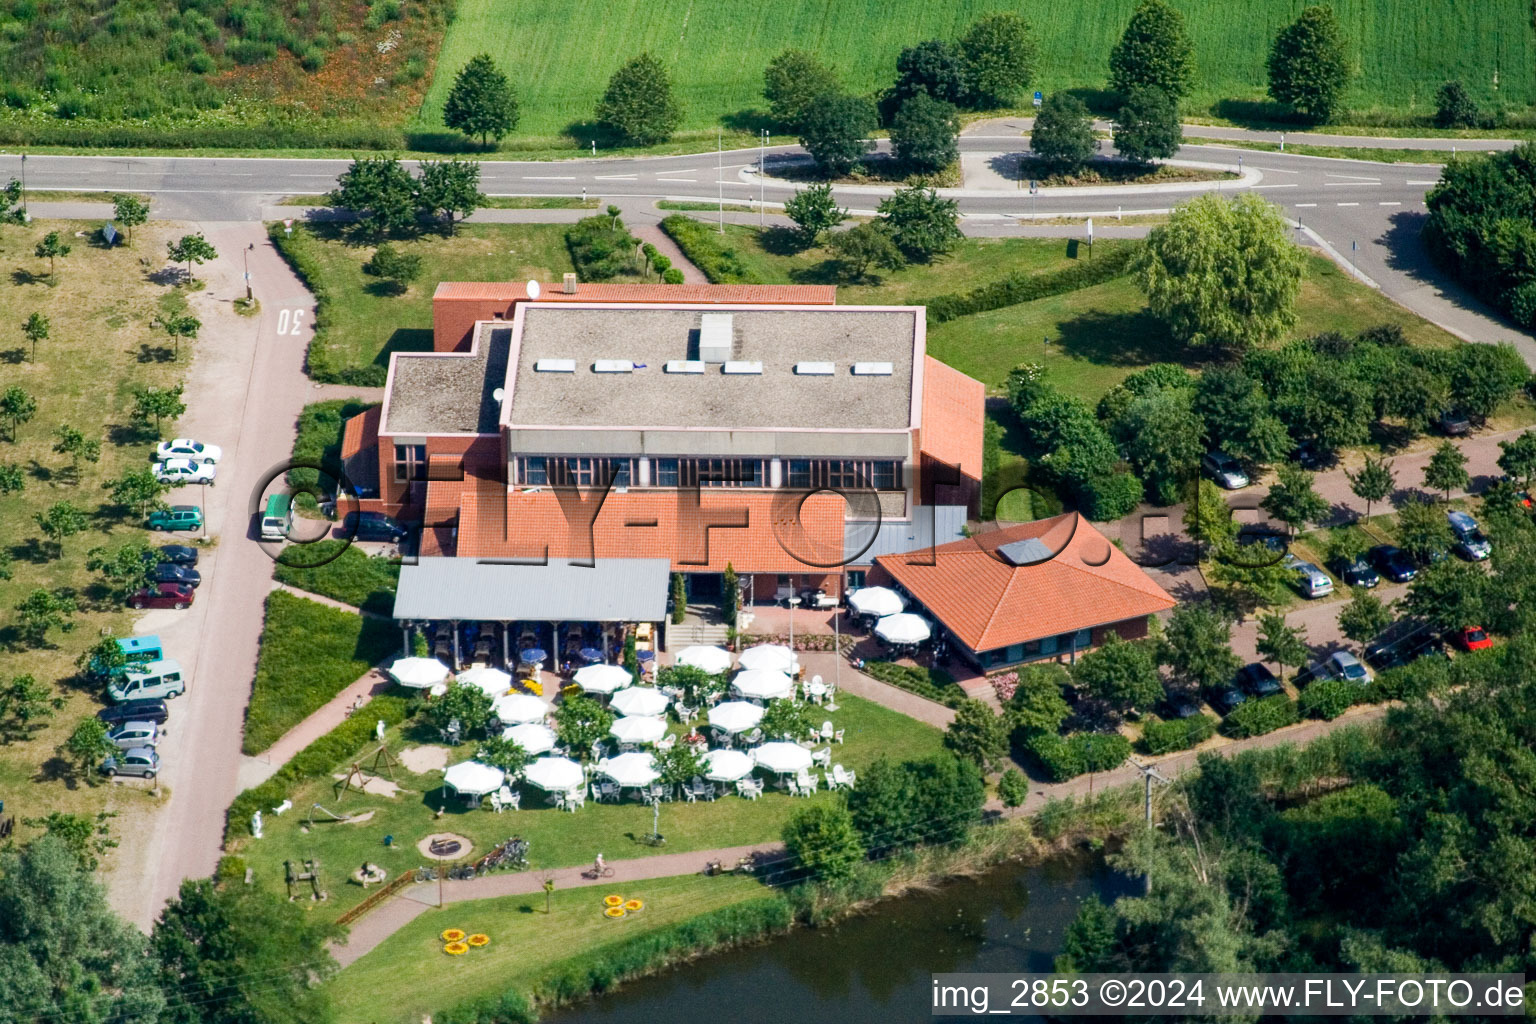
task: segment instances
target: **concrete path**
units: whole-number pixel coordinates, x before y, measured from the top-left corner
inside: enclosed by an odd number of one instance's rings
[[[282,736],[270,747],[258,755],[242,755],[238,776],[240,792],[263,783],[302,750],[347,720],[359,699],[368,700],[390,688],[392,684],[381,668],[375,668],[342,690],[332,699]],[[366,706],[361,713],[367,715]]]
[[[819,675],[829,684],[834,683],[841,690],[869,700],[941,730],[946,729],[955,716],[953,710],[897,687],[877,680],[855,669],[841,656],[829,651],[801,651],[797,654],[809,677]]]
[[[707,284],[709,279],[687,257],[673,240],[660,227],[646,223],[631,223],[625,221],[629,231],[642,242],[654,245],[659,252],[670,260],[673,267],[682,271],[685,284]]]
[[[315,593],[274,580],[269,588],[274,591],[282,591],[297,597],[327,606],[339,610],[359,615],[368,618],[393,621],[393,617],[356,607],[339,600]]]

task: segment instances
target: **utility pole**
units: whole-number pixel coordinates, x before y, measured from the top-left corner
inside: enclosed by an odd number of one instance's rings
[[[723,149],[722,130],[717,128],[717,186],[719,202],[719,233],[724,235],[723,204]]]
[[[254,249],[254,243],[249,243],[247,248],[244,252],[244,274],[246,289],[246,296],[247,302],[251,301],[253,297],[251,280],[249,268],[249,252]]]
[[[765,151],[770,133],[764,128],[760,132],[760,156],[758,170],[760,185],[760,199],[759,203],[760,221],[760,229],[765,226],[765,183],[766,169],[765,164],[766,156]]]
[[[1132,761],[1134,765],[1143,775],[1145,789],[1144,794],[1144,812],[1146,826],[1150,829],[1152,825],[1152,784],[1154,780],[1168,786],[1172,782],[1152,765],[1145,765]],[[1150,873],[1143,877],[1144,895],[1150,895],[1151,889]]]

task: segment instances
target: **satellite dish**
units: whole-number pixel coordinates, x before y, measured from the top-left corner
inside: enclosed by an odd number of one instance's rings
[[[540,297],[541,289],[539,283],[535,280],[529,280],[526,286],[526,292],[530,300],[536,300]]]
[[[499,403],[503,401],[505,392],[503,388],[495,388],[492,396],[495,401]]]

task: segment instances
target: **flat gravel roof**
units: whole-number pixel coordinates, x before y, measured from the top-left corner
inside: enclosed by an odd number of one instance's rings
[[[510,325],[482,330],[475,353],[400,353],[396,359],[389,398],[387,430],[391,433],[463,433],[496,434],[501,406],[493,394],[505,378],[512,332]]]

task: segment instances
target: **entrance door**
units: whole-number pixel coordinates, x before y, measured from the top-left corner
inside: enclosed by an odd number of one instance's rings
[[[688,585],[688,595],[691,602],[703,604],[720,604],[723,593],[722,575],[718,573],[689,573],[685,578]]]

